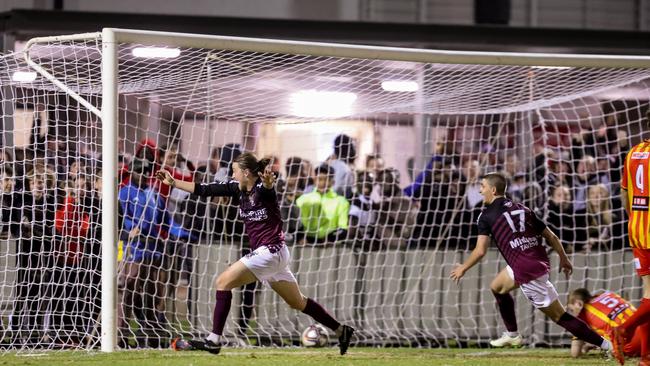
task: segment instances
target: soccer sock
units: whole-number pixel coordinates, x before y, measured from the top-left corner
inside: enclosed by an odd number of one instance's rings
[[[606,351],[611,349],[611,345],[610,341],[607,340],[603,338],[603,340],[600,347],[601,349]]]
[[[565,312],[560,318],[557,324],[561,326],[578,338],[599,347],[603,346],[604,339],[599,335],[588,327],[583,321]]]
[[[518,330],[516,317],[514,300],[510,293],[500,294],[493,292],[494,297],[495,297],[500,314],[504,322],[506,328],[511,337],[514,332],[516,337],[518,334]]]
[[[650,299],[646,298],[642,298],[640,306],[636,309],[638,310],[620,326],[628,337],[631,337],[634,333],[635,329],[642,324],[650,322]]]
[[[335,331],[340,327],[340,323],[333,318],[321,305],[309,298],[308,297],[306,307],[302,312],[310,316],[318,322]]]
[[[638,337],[637,337],[640,341],[640,357],[646,357],[650,356],[650,324],[646,323],[641,325],[637,329]]]
[[[216,295],[216,303],[214,308],[213,319],[213,325],[212,332],[217,335],[222,335],[226,320],[230,310],[232,298],[232,291],[225,291],[217,290]]]

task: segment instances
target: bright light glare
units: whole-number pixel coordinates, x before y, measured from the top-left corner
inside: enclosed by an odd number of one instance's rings
[[[12,80],[16,82],[31,82],[35,80],[37,76],[36,72],[19,71],[15,71],[12,76]]]
[[[300,117],[323,118],[337,118],[351,115],[353,110],[353,105],[357,98],[356,93],[344,92],[329,92],[313,90],[303,90],[291,94],[290,98],[291,108],[291,114]]]
[[[174,58],[180,56],[180,49],[176,48],[149,47],[140,47],[132,49],[132,55],[136,57],[151,58]]]
[[[413,92],[418,91],[419,87],[418,83],[414,81],[402,80],[388,80],[381,83],[382,89],[393,92]]]

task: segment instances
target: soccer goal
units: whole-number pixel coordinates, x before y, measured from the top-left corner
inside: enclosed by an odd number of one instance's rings
[[[642,295],[627,242],[627,222],[620,200],[621,167],[627,148],[647,137],[650,90],[650,58],[638,56],[463,52],[285,41],[115,29],[95,33],[32,39],[18,52],[0,56],[0,90],[2,126],[2,208],[0,262],[0,346],[3,350],[125,348],[167,347],[176,336],[205,336],[211,329],[215,277],[244,254],[248,245],[234,202],[221,199],[203,199],[158,185],[151,177],[154,171],[165,168],[180,179],[208,182],[228,180],[231,160],[243,150],[272,157],[279,179],[277,190],[294,271],[305,295],[317,299],[340,320],[357,328],[357,345],[440,346],[483,344],[504,330],[488,285],[504,264],[495,248],[457,285],[448,279],[452,267],[468,255],[476,239],[476,220],[482,204],[477,182],[482,173],[501,170],[511,179],[508,195],[534,209],[559,236],[574,262],[575,272],[568,281],[551,271],[562,300],[572,288],[612,289],[635,303]],[[224,335],[232,346],[296,346],[311,321],[260,283],[237,291]],[[521,294],[515,294],[519,327],[528,344],[562,345],[571,341],[568,335],[535,311]],[[324,205],[305,207],[299,197],[322,190],[316,169],[326,162],[335,172],[331,194],[344,196],[349,205],[334,213]],[[135,206],[134,213],[124,212],[127,202]]]

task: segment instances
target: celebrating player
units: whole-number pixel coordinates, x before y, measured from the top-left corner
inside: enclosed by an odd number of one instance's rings
[[[500,173],[486,174],[481,181],[480,192],[484,199],[485,207],[478,220],[478,240],[475,248],[465,263],[454,268],[449,277],[458,282],[470,268],[480,261],[487,251],[491,238],[494,239],[508,266],[498,274],[497,278],[502,284],[501,293],[506,294],[519,287],[532,304],[558,324],[578,338],[607,350],[611,344],[592,330],[582,321],[567,313],[558,299],[557,291],[549,280],[550,262],[542,241],[542,236],[560,256],[560,268],[568,277],[572,272],[572,265],[556,235],[527,207],[519,203],[515,203],[504,196],[506,189],[506,178]],[[506,325],[514,316],[514,301],[507,304],[499,303],[500,311]]]
[[[301,293],[296,280],[289,267],[290,253],[285,244],[280,211],[274,186],[275,177],[268,166],[270,159],[258,160],[252,153],[244,153],[235,159],[233,166],[233,181],[221,183],[198,184],[176,180],[167,171],[162,170],[157,173],[157,178],[165,184],[202,196],[233,196],[239,199],[240,217],[244,220],[246,233],[249,237],[252,252],[239,260],[219,275],[216,281],[216,304],[214,309],[213,326],[212,331],[205,340],[191,340],[187,343],[191,349],[200,349],[216,354],[220,353],[223,330],[230,309],[232,296],[231,290],[259,280],[268,282],[274,291],[279,295],[293,308],[301,311],[337,333],[341,355],[346,354],[354,329],[346,325],[342,325],[329,314],[321,305]]]
[[[609,337],[612,333],[612,328],[623,324],[633,315],[636,310],[630,303],[618,295],[610,291],[606,291],[593,295],[586,288],[579,288],[570,293],[567,308],[570,313],[584,321],[589,327],[605,338]],[[648,335],[648,325],[638,326],[632,338],[624,345],[623,350],[625,355],[635,357],[639,356],[647,345]],[[573,339],[571,346],[571,355],[576,358],[588,351],[589,347],[582,341],[578,339]]]
[[[624,364],[624,353],[622,348],[633,336],[638,326],[650,324],[650,217],[648,211],[650,207],[650,140],[645,140],[632,148],[627,154],[623,168],[621,183],[621,199],[629,217],[628,228],[630,245],[633,250],[635,268],[643,283],[643,297],[637,311],[622,325],[614,328],[614,335],[612,342],[614,353],[619,363]],[[650,365],[650,354],[647,349],[642,349],[640,365]]]

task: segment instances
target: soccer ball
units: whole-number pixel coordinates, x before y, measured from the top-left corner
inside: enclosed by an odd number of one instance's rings
[[[328,332],[326,328],[319,324],[313,324],[306,328],[303,332],[301,338],[302,345],[305,347],[322,347],[326,346],[329,342],[329,337]]]

